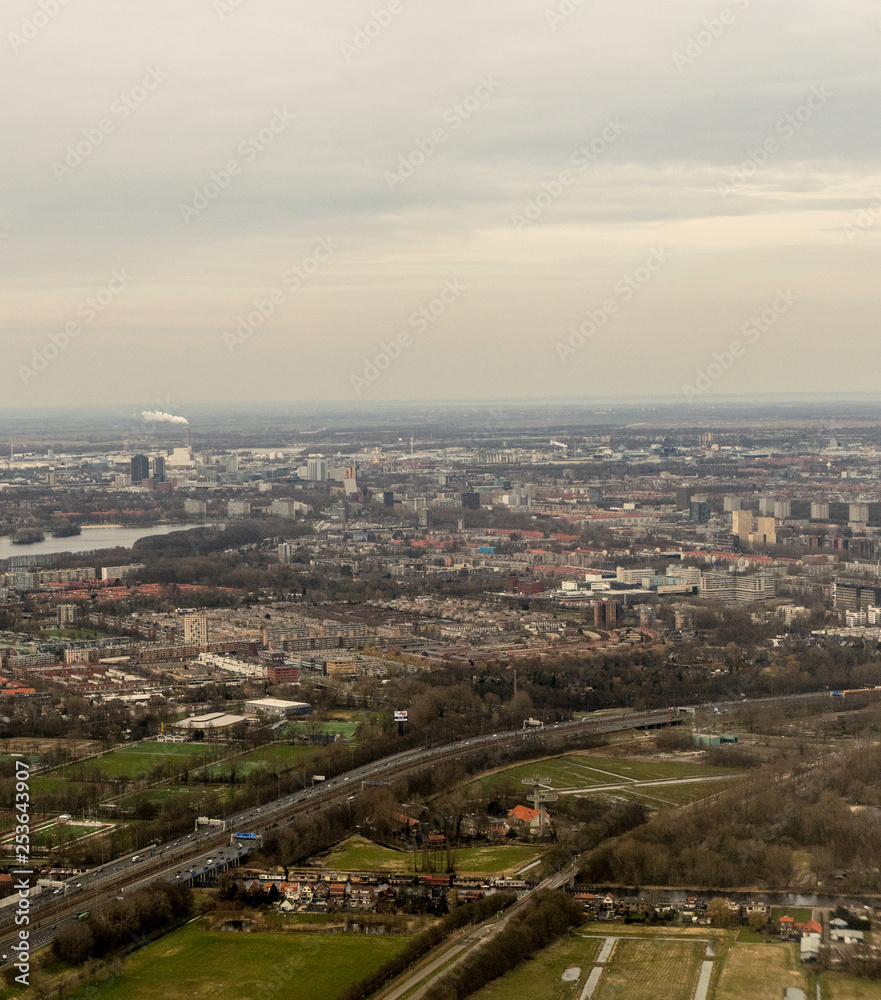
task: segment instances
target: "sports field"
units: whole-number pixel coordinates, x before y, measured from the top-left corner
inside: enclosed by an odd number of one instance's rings
[[[95,984],[70,994],[70,1000],[205,1000],[283,1000],[334,1000],[342,991],[398,953],[408,939],[402,936],[306,933],[230,933],[205,931],[200,924],[190,924],[126,958],[122,975],[112,982]]]
[[[356,835],[349,839],[318,861],[324,869],[335,871],[351,871],[368,870],[395,873],[414,872],[414,856],[412,852],[395,851]],[[457,872],[469,874],[504,875],[512,874],[541,856],[541,849],[530,846],[513,846],[501,845],[457,849],[453,850],[453,864]],[[416,860],[421,866],[421,855],[417,854]]]
[[[99,757],[64,767],[51,773],[69,779],[86,779],[92,775],[99,774],[108,779],[122,778],[133,779],[143,776],[149,776],[158,768],[171,761],[180,766],[189,760],[197,764],[217,751],[212,745],[199,742],[183,743],[163,743],[150,741],[121,747]]]
[[[306,764],[315,751],[313,747],[287,744],[277,744],[258,749],[222,762],[206,766],[205,770],[211,778],[223,777],[228,778],[234,767],[237,779],[246,777],[252,771],[258,768],[263,768],[270,772],[281,772]]]

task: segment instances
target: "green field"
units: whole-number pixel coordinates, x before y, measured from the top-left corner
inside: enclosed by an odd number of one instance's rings
[[[772,920],[778,920],[783,916],[791,916],[796,923],[808,923],[812,918],[812,909],[809,907],[772,907],[771,914]]]
[[[242,1000],[333,1000],[346,988],[397,954],[409,939],[401,936],[305,933],[264,933],[242,934],[207,931],[192,923],[126,958],[123,973],[115,982],[99,983],[71,994],[70,1000]]]
[[[822,993],[822,1000],[879,1000],[881,996],[881,983],[862,979],[858,979],[835,973],[825,973],[819,977]]]
[[[271,772],[280,772],[304,765],[315,752],[314,748],[307,746],[284,744],[278,744],[260,748],[229,760],[211,765],[205,768],[208,775],[213,778],[229,776],[234,766],[237,779],[246,777],[254,769],[262,767]]]
[[[531,959],[492,983],[475,995],[475,1000],[565,1000],[577,1000],[603,943],[600,939],[589,939],[578,937],[566,937],[556,942],[536,955]],[[566,969],[578,968],[582,971],[577,981],[563,981],[561,978]]]
[[[95,774],[100,774],[106,779],[134,779],[140,776],[150,776],[153,771],[171,761],[182,764],[188,759],[196,762],[217,752],[215,747],[201,742],[180,743],[161,743],[152,741],[122,747],[96,758],[66,766],[52,773],[68,779],[81,780]]]
[[[618,940],[606,969],[602,974],[595,996],[596,1000],[614,1000],[623,996],[629,1000],[691,1000],[695,993],[700,967],[706,948],[703,943],[687,941],[651,940],[646,938],[642,940]],[[751,995],[743,994],[744,999]]]
[[[414,868],[414,853],[395,851],[356,835],[349,839],[320,860],[321,867],[334,871],[359,871],[367,870],[400,873],[412,872]],[[515,872],[541,856],[541,848],[529,846],[502,846],[453,849],[453,864],[456,871],[464,873],[498,874]],[[421,854],[416,854],[416,863],[421,866]]]
[[[677,941],[647,938],[638,940],[618,939],[596,987],[593,1000],[692,1000],[706,946],[704,942],[690,940],[684,936]],[[603,945],[602,930],[596,929],[597,937],[568,936],[560,940],[474,995],[477,1000],[579,1000]],[[618,925],[607,928],[610,934],[628,934],[630,929]],[[563,974],[568,968],[569,976],[564,981]]]
[[[752,944],[736,943],[728,950],[716,992],[716,1000],[781,1000],[787,987],[806,989],[806,978],[799,966],[796,946],[792,944]]]
[[[488,795],[500,785],[518,783],[523,779],[536,777],[547,778],[554,789],[562,791],[582,791],[586,793],[603,786],[632,784],[649,781],[668,781],[691,778],[732,777],[741,773],[735,769],[709,766],[691,762],[649,761],[597,757],[579,753],[573,753],[561,757],[520,764],[473,781],[468,788],[477,789]],[[644,789],[646,793],[661,796],[689,787],[690,786],[654,786]],[[684,792],[687,802],[692,792]]]
[[[349,740],[353,738],[358,728],[358,722],[338,722],[330,721],[319,723],[295,722],[285,729],[285,735],[289,737],[302,737],[310,733],[338,735],[343,739]]]

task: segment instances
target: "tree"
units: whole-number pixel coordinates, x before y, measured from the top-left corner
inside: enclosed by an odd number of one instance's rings
[[[716,897],[708,903],[707,913],[713,927],[727,927],[731,925],[732,921],[732,912],[727,901],[720,897]]]

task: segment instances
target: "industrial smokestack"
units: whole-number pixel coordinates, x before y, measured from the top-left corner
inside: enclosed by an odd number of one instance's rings
[[[142,411],[141,415],[144,420],[148,422],[163,422],[167,423],[188,425],[189,421],[185,417],[172,415],[161,411]]]

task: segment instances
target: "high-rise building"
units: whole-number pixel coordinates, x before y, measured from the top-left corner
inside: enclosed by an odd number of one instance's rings
[[[203,648],[207,648],[208,644],[208,635],[207,616],[203,614],[184,614],[184,645],[196,645]]]
[[[773,516],[776,500],[772,497],[761,497],[759,500],[759,514],[763,516]]]
[[[733,512],[741,510],[741,499],[736,496],[725,496],[723,502],[723,508],[724,512]]]
[[[734,510],[732,513],[732,533],[736,535],[743,542],[747,542],[753,529],[753,519],[751,511]]]
[[[186,499],[184,502],[184,511],[187,517],[205,517],[207,514],[207,504],[202,501],[194,499]]]
[[[778,520],[784,520],[791,517],[791,501],[787,500],[778,500],[774,502],[773,516]]]
[[[166,477],[165,460],[164,456],[157,456],[153,458],[153,478],[161,482],[164,482]]]
[[[77,606],[72,604],[60,604],[56,606],[56,621],[60,629],[75,622],[78,610]]]
[[[692,491],[688,488],[682,487],[676,489],[676,507],[680,510],[689,510],[692,499]]]
[[[251,505],[249,501],[241,500],[230,500],[227,504],[227,513],[229,517],[248,518],[251,516]]]
[[[772,545],[776,545],[777,541],[776,536],[776,520],[772,517],[758,517],[756,520],[756,532],[750,536],[751,543],[759,545],[763,544]]]
[[[849,506],[849,521],[851,524],[866,525],[869,519],[869,508],[867,504],[861,503],[851,503]]]
[[[828,521],[830,516],[830,506],[828,502],[812,502],[810,510],[810,519],[815,520]]]
[[[709,522],[711,515],[711,510],[709,504],[705,501],[692,501],[689,510],[689,519],[693,522],[700,524],[704,524]]]
[[[327,462],[326,457],[319,455],[310,455],[307,460],[307,479],[311,481],[326,481],[328,477]]]
[[[148,479],[150,474],[148,457],[141,454],[137,454],[131,457],[130,467],[132,484],[136,484]]]

